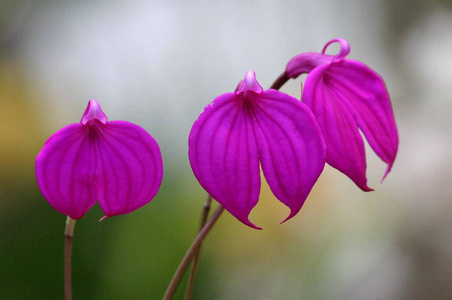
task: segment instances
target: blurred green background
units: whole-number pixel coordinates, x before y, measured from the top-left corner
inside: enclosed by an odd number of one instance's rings
[[[400,149],[393,170],[384,183],[378,183],[386,167],[367,146],[369,185],[377,191],[364,194],[346,177],[330,167],[326,168],[300,213],[289,222],[279,225],[289,211],[273,197],[267,185],[263,185],[260,201],[250,219],[265,230],[252,230],[225,213],[204,243],[194,299],[452,299],[452,117],[452,6],[450,1],[405,0],[231,1],[11,1],[2,0],[0,7],[0,299],[63,299],[63,236],[65,217],[52,209],[39,192],[34,175],[34,159],[47,138],[64,125],[79,121],[89,99],[97,99],[110,120],[120,119],[137,123],[149,131],[161,145],[165,168],[164,180],[159,193],[151,203],[134,213],[97,222],[103,215],[98,205],[76,224],[73,263],[74,299],[160,299],[176,268],[195,235],[205,193],[194,178],[187,159],[187,138],[191,125],[206,104],[219,94],[232,91],[248,70],[254,70],[263,87],[269,87],[291,57],[301,52],[320,51],[328,40],[338,37],[347,39],[351,45],[350,58],[363,61],[382,75],[391,94],[400,134]],[[300,95],[300,80],[289,82],[282,90],[296,97]]]

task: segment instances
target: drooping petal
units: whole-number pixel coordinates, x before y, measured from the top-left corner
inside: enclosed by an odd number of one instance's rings
[[[327,148],[333,146],[333,137],[336,142],[334,150],[327,150],[327,161],[350,177],[364,190],[369,190],[366,184],[365,173],[365,156],[362,144],[362,139],[357,129],[351,123],[356,123],[368,140],[370,145],[377,154],[388,166],[382,180],[390,171],[396,156],[398,145],[398,136],[389,96],[382,78],[375,72],[361,62],[345,59],[350,52],[349,43],[343,39],[333,39],[326,44],[321,53],[304,53],[296,56],[290,60],[286,67],[286,74],[291,78],[295,78],[301,74],[311,72],[306,79],[303,99],[311,108],[318,119],[325,119],[321,125],[322,131],[328,130],[331,132],[324,134],[327,142]],[[334,104],[326,103],[324,99],[313,99],[317,89],[328,89],[328,93],[317,93],[322,95],[327,94]],[[337,55],[329,55],[325,54],[326,49],[333,43],[340,43],[340,49]],[[323,112],[320,106],[327,107],[336,111],[335,118],[331,112]],[[340,147],[340,139],[348,140],[348,144]],[[316,111],[311,107],[315,102],[319,102]],[[347,168],[345,164],[347,160],[354,163]],[[328,128],[328,118],[335,128]],[[347,159],[347,151],[355,157]],[[338,126],[344,127],[341,134]],[[316,84],[323,80],[321,84]],[[325,136],[329,134],[329,139]],[[315,87],[310,84],[314,83]]]
[[[331,62],[334,57],[330,55],[326,55],[319,53],[311,52],[303,53],[295,56],[287,63],[285,71],[288,77],[294,79],[298,77],[299,75],[310,72],[317,67],[321,65],[327,64]]]
[[[253,124],[257,139],[259,155],[265,177],[272,191],[278,199],[290,208],[290,214],[284,221],[288,220],[298,213],[322,171],[325,163],[325,146],[321,132],[313,114],[305,105],[295,98],[275,90],[269,90],[255,96],[252,109],[254,120]]]
[[[350,45],[346,40],[342,39],[333,39],[328,42],[324,47],[321,53],[312,52],[304,53],[297,55],[290,60],[286,66],[286,73],[289,78],[296,78],[300,75],[304,73],[308,73],[317,67],[322,65],[331,63],[333,61],[338,61],[344,59],[350,52]],[[328,46],[336,42],[340,44],[340,49],[338,55],[330,55],[324,54]]]
[[[351,112],[359,127],[367,139],[371,147],[376,153],[388,166],[383,178],[389,173],[396,157],[398,146],[398,135],[395,121],[389,96],[382,78],[375,72],[359,61],[349,60],[345,60],[331,64],[325,71],[324,78],[328,78],[329,83],[328,86],[334,93],[335,97],[335,101],[339,101]]]
[[[249,221],[248,216],[253,207],[257,204],[260,190],[260,173],[256,141],[250,116],[246,106],[236,94],[228,93],[218,97],[206,107],[192,127],[189,138],[189,159],[194,173],[203,188],[241,222],[253,228],[261,229]]]
[[[137,125],[124,121],[111,121],[104,124],[98,124],[98,132],[95,138],[95,155],[97,163],[96,182],[97,199],[104,213],[109,217],[132,212],[150,202],[157,193],[163,178],[163,165],[160,150],[155,140],[144,129]]]
[[[94,185],[96,172],[96,164],[94,154],[94,150],[89,135],[89,131],[87,127],[81,124],[71,124],[61,129],[49,138],[38,155],[36,161],[36,176],[38,185],[44,196],[53,208],[62,213],[74,219],[80,219],[96,202]]]
[[[366,164],[364,144],[353,115],[349,108],[342,101],[343,97],[331,82],[335,82],[328,73],[329,65],[323,65],[313,70],[306,79],[303,98],[304,102],[312,111],[315,115],[324,137],[327,149],[327,162],[332,166],[348,176],[364,191],[368,191],[372,190],[367,186],[366,169]]]

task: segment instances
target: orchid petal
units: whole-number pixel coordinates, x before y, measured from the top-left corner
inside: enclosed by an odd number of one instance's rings
[[[295,56],[287,63],[285,72],[289,78],[295,79],[300,75],[304,73],[308,73],[317,67],[321,65],[328,64],[332,61],[334,56],[330,55],[325,55],[320,53],[312,52],[304,53]]]
[[[143,206],[152,200],[157,193],[162,181],[163,173],[163,165],[160,150],[156,142],[144,129],[137,125],[124,121],[111,121],[103,125],[99,125],[99,134],[96,141],[96,149],[97,171],[96,177],[97,199],[104,213],[109,217],[121,214],[129,213]]]
[[[345,60],[330,65],[324,76],[329,78],[329,88],[335,90],[336,101],[340,101],[351,111],[356,122],[368,141],[371,147],[376,153],[388,166],[383,178],[389,173],[396,157],[398,146],[398,137],[396,125],[388,92],[387,91],[383,79],[375,72],[362,63],[354,60]]]
[[[350,45],[346,40],[342,39],[333,39],[328,42],[324,47],[321,53],[310,52],[297,55],[290,60],[286,66],[286,73],[289,78],[295,79],[300,75],[304,73],[308,73],[317,67],[322,65],[331,63],[333,61],[338,61],[344,59],[350,52]],[[336,42],[340,44],[340,49],[338,55],[330,55],[324,54],[328,46]]]
[[[192,127],[189,138],[189,159],[194,173],[203,188],[241,222],[253,228],[261,229],[249,221],[248,216],[253,207],[257,204],[260,190],[260,173],[257,147],[251,119],[243,101],[239,101],[239,96],[233,93],[228,93],[217,97],[211,104],[206,107]],[[242,81],[242,85],[247,84]]]
[[[304,102],[312,111],[315,115],[324,137],[327,149],[327,163],[340,171],[352,179],[362,190],[367,191],[373,190],[367,186],[365,153],[363,140],[360,134],[352,113],[346,105],[341,100],[343,97],[339,90],[335,89],[335,85],[331,85],[333,81],[328,72],[329,65],[323,65],[313,70],[306,79],[304,91]]]
[[[253,110],[254,120],[253,124],[257,139],[260,159],[265,177],[274,195],[282,202],[290,208],[290,214],[283,222],[288,220],[298,213],[312,188],[324,168],[325,160],[325,145],[321,133],[314,116],[308,107],[295,98],[275,90],[268,90],[256,96],[253,102]]]
[[[50,137],[37,157],[36,162],[36,174],[38,185],[44,196],[53,208],[62,213],[67,215],[73,219],[80,219],[95,203],[96,199],[94,186],[96,170],[96,165],[91,141],[89,137],[89,131],[87,127],[81,124],[71,124],[61,129]]]

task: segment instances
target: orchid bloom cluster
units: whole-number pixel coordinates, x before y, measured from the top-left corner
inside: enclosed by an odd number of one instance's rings
[[[390,171],[395,159],[398,145],[398,136],[389,96],[382,78],[361,62],[345,59],[351,50],[347,41],[336,39],[327,43],[321,53],[305,53],[298,55],[288,62],[284,77],[295,78],[304,73],[309,73],[304,86],[303,102],[276,90],[271,89],[264,91],[257,81],[253,72],[248,72],[244,80],[240,82],[235,92],[221,95],[208,105],[193,126],[189,140],[189,157],[194,174],[206,191],[240,221],[254,228],[258,228],[248,220],[249,213],[258,202],[260,186],[259,161],[272,193],[292,211],[285,221],[297,214],[323,169],[325,161],[349,177],[364,191],[372,190],[367,186],[364,144],[358,128],[362,130],[377,155],[389,165],[383,179]],[[335,56],[325,54],[326,47],[335,42],[339,42],[341,46],[339,54]]]
[[[194,124],[189,136],[189,158],[194,174],[203,188],[226,209],[241,222],[253,228],[260,229],[249,220],[248,216],[259,200],[261,182],[260,173],[261,168],[274,196],[290,209],[290,214],[283,222],[295,216],[300,210],[322,171],[326,162],[346,175],[365,191],[373,190],[367,186],[364,143],[359,130],[364,134],[373,150],[388,166],[383,178],[389,173],[396,157],[398,142],[398,136],[389,96],[382,78],[374,71],[359,61],[345,59],[351,50],[346,40],[336,39],[327,43],[321,53],[304,53],[296,56],[287,64],[284,76],[288,78],[296,78],[303,73],[308,73],[304,86],[302,101],[274,89],[264,90],[257,81],[255,73],[251,71],[247,73],[234,92],[220,95],[207,105]],[[36,173],[38,184],[43,194],[52,207],[74,219],[79,219],[98,201],[107,217],[129,213],[150,202],[157,193],[163,176],[162,158],[156,141],[143,129],[137,125],[123,121],[108,121],[96,100],[91,99],[80,123],[68,125],[57,132],[47,141],[36,159]],[[335,41],[341,44],[339,55],[325,55],[326,48]]]

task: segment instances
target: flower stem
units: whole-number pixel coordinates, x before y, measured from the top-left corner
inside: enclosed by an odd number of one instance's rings
[[[202,244],[200,244],[194,255],[189,275],[186,289],[184,299],[186,300],[191,300],[194,285],[199,258]],[[200,222],[199,229],[200,232],[202,230],[207,221],[207,219],[211,206],[212,200],[213,200],[212,196],[208,194],[207,198],[203,206]]]
[[[66,221],[65,234],[64,258],[64,273],[65,295],[65,300],[72,300],[72,274],[71,269],[72,253],[73,237],[75,224],[76,220],[72,219],[68,216]]]
[[[270,89],[273,89],[278,90],[290,79],[287,75],[286,72],[283,72],[275,81],[271,86]]]
[[[165,300],[170,300],[174,294],[184,274],[202,242],[218,219],[221,215],[224,210],[223,206],[219,205],[215,211],[202,229],[198,234],[194,241],[188,250],[185,256],[181,262],[172,279],[167,289],[163,298]]]

